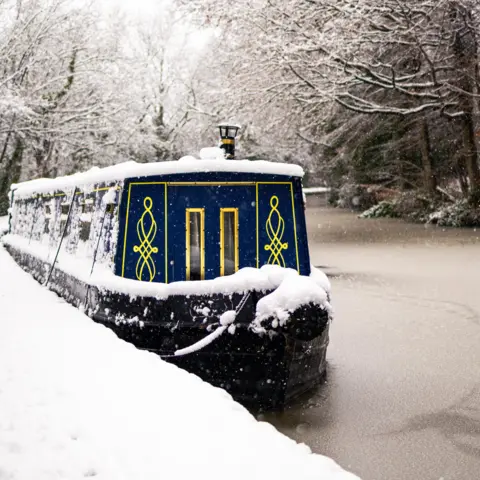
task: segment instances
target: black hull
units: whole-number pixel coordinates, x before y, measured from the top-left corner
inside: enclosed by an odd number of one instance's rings
[[[329,336],[329,318],[327,312],[316,305],[305,305],[292,314],[288,329],[270,334],[260,335],[251,331],[248,326],[254,317],[257,301],[267,293],[252,291],[247,301],[237,317],[235,334],[225,333],[219,338],[198,352],[183,356],[173,356],[174,351],[191,345],[208,335],[210,326],[217,321],[219,314],[236,308],[242,299],[242,294],[204,296],[200,295],[174,295],[165,300],[158,300],[152,297],[137,297],[132,300],[128,295],[97,289],[55,268],[48,287],[76,307],[83,308],[93,320],[113,330],[118,337],[133,344],[138,348],[155,352],[168,361],[227,391],[238,401],[249,408],[264,410],[281,408],[295,397],[309,390],[322,381],[326,370],[326,353]],[[29,272],[41,283],[45,282],[48,265],[35,257],[4,245],[19,265]],[[198,313],[208,305],[210,312],[208,317]]]

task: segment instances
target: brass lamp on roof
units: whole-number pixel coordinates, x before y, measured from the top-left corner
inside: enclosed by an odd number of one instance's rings
[[[235,156],[235,138],[241,126],[224,123],[218,125],[220,133],[220,148],[225,149],[225,157],[228,159],[233,159]]]

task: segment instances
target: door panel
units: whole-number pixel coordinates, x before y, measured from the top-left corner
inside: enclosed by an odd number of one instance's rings
[[[168,252],[168,273],[169,281],[178,281],[187,279],[186,264],[187,260],[186,249],[186,209],[204,209],[204,279],[212,279],[221,275],[220,250],[221,252],[220,223],[221,209],[238,209],[238,265],[240,269],[246,266],[256,267],[256,251],[255,230],[256,224],[255,185],[227,184],[207,184],[197,185],[193,184],[171,185],[167,186],[168,210],[168,235],[169,239]]]
[[[132,182],[128,186],[125,220],[125,228],[123,234],[123,238],[119,238],[118,242],[122,249],[121,268],[121,275],[126,278],[150,282],[167,282],[165,259],[166,238],[165,215],[166,184],[162,182]]]

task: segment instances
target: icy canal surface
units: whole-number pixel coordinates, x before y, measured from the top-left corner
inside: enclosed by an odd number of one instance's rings
[[[328,266],[327,272],[332,275],[332,301],[337,313],[331,329],[328,383],[317,390],[313,397],[303,399],[283,414],[267,416],[268,420],[292,438],[306,442],[313,450],[330,456],[366,480],[477,480],[480,473],[480,232],[465,230],[443,230],[387,220],[360,220],[352,213],[326,208],[309,208],[307,212],[311,253],[314,265]]]
[[[18,267],[0,244],[0,480],[78,480],[93,477],[99,480],[226,480],[268,479],[283,480],[359,480],[354,476],[344,471],[330,459],[312,453],[307,446],[297,444],[264,422],[259,422],[224,391],[206,384],[197,377],[163,361],[154,354],[140,351],[120,340],[108,329],[95,323],[36,282]]]

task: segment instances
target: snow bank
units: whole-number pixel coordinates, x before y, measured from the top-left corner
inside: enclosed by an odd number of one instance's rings
[[[324,480],[356,480],[355,476],[344,471],[328,458],[311,453],[308,447],[300,445],[280,434],[270,425],[257,421],[226,393],[203,382],[197,377],[164,362],[154,354],[137,350],[131,345],[117,339],[111,331],[93,322],[37,283],[17,266],[0,246],[0,468],[0,477],[12,480],[70,480],[94,477],[103,480],[157,480],[162,478],[223,480],[227,479]]]
[[[60,190],[72,189],[76,187],[90,186],[94,184],[114,182],[133,177],[200,172],[230,172],[275,174],[298,177],[303,177],[303,169],[296,165],[263,161],[235,160],[198,160],[191,157],[182,159],[182,161],[175,161],[151,163],[139,163],[131,161],[100,169],[95,167],[86,172],[78,173],[73,175],[51,179],[37,179],[11,186],[15,191],[16,198],[22,198],[37,193],[50,193]]]

